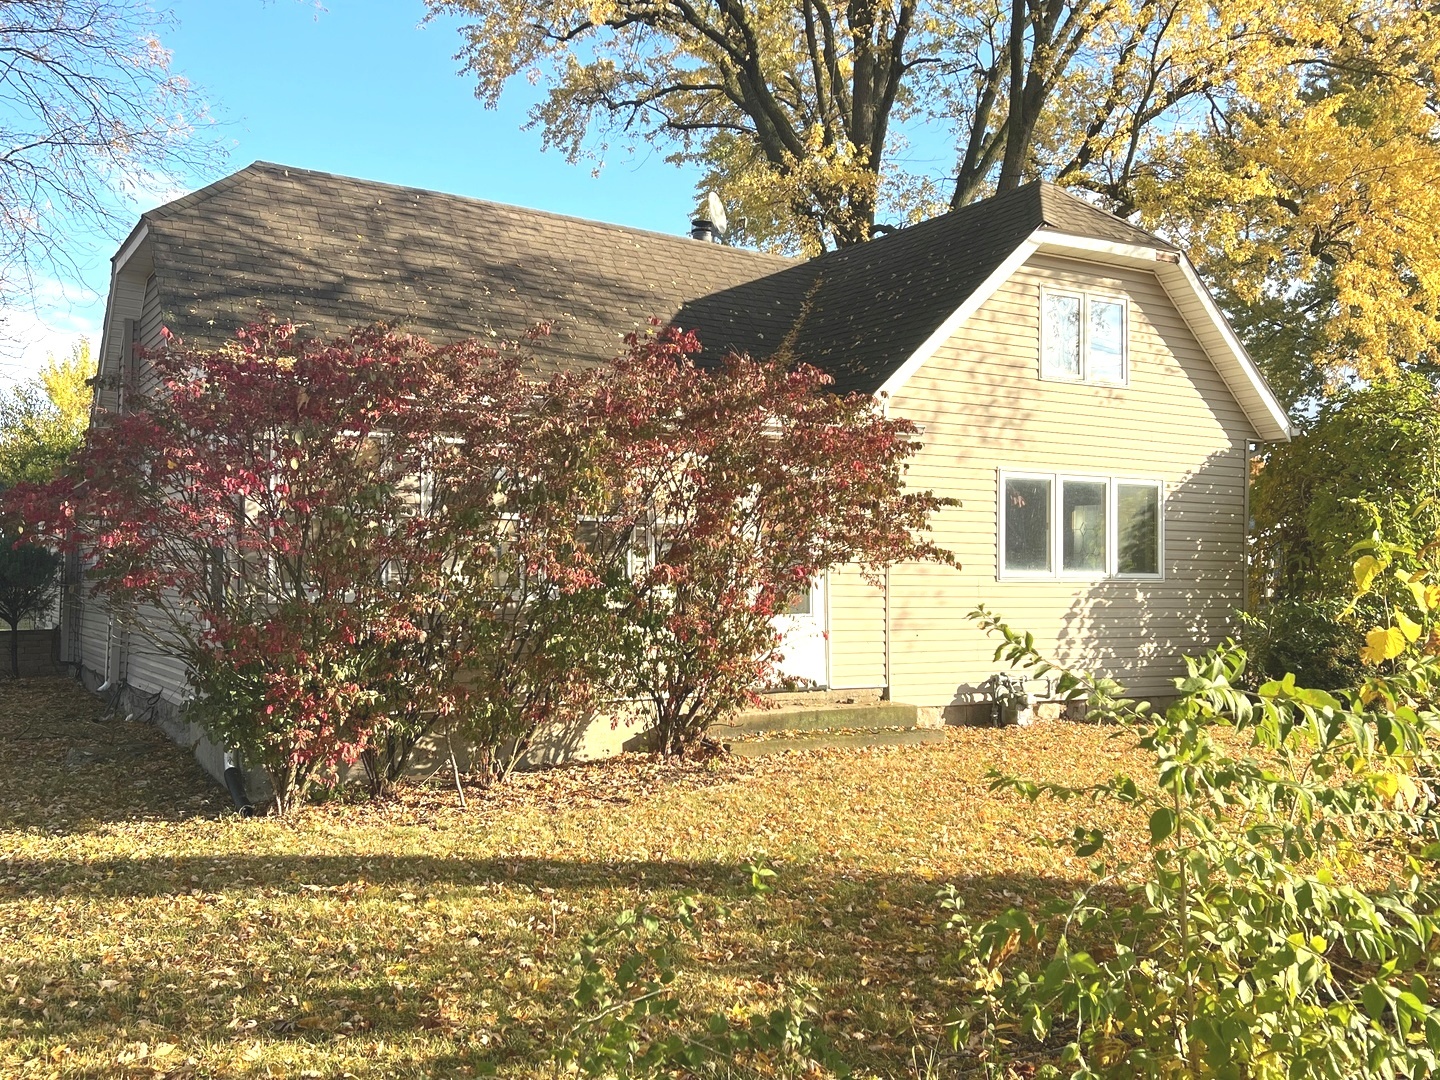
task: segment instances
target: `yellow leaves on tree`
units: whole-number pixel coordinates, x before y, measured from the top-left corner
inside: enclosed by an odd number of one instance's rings
[[[1375,627],[1366,634],[1366,644],[1361,648],[1360,655],[1362,662],[1373,666],[1400,656],[1405,651],[1406,641],[1404,634],[1397,628],[1385,628]]]
[[[1159,144],[1152,169],[1136,184],[1137,199],[1147,219],[1189,241],[1186,247],[1235,308],[1272,308],[1267,329],[1284,348],[1298,349],[1320,377],[1380,377],[1440,345],[1440,237],[1431,225],[1440,213],[1440,146],[1435,137],[1434,77],[1440,50],[1432,13],[1417,3],[1403,2],[1332,11],[1326,3],[1289,7],[1271,37],[1254,46],[1252,74],[1220,124],[1186,129]],[[1319,387],[1280,387],[1291,398]]]
[[[0,392],[0,488],[20,482],[44,482],[50,478],[82,441],[89,418],[91,391],[87,381],[95,372],[89,342],[82,337],[64,360],[51,355],[34,377]]]
[[[875,0],[871,2],[742,0],[710,5],[628,0],[426,0],[433,14],[464,17],[462,55],[483,101],[493,104],[516,76],[543,88],[531,115],[547,144],[578,160],[649,143],[678,165],[699,166],[701,191],[715,188],[730,206],[731,241],[808,254],[867,241],[885,231],[1039,177],[1054,180],[1181,241],[1239,326],[1266,374],[1288,402],[1310,398],[1350,377],[1387,373],[1440,347],[1440,170],[1434,79],[1440,48],[1431,4],[1417,0],[1117,0],[1098,5],[1078,0]]]
[[[1373,555],[1366,554],[1360,557],[1353,563],[1353,574],[1355,585],[1356,595],[1363,595],[1369,591],[1377,576],[1383,568],[1381,561]]]
[[[1374,627],[1367,632],[1364,646],[1360,649],[1359,658],[1366,665],[1375,666],[1403,655],[1409,646],[1419,641],[1425,630],[1425,626],[1409,617],[1402,609],[1393,611],[1393,625],[1389,627]],[[1374,588],[1382,573],[1390,564],[1390,554],[1382,550],[1381,555],[1365,554],[1355,560],[1352,569],[1355,586],[1355,598],[1346,612],[1353,612],[1356,602]],[[1425,583],[1429,570],[1407,571],[1403,566],[1395,568],[1394,577],[1405,586],[1416,603],[1423,618],[1431,612],[1440,600],[1440,586]],[[1374,543],[1380,544],[1378,535]]]

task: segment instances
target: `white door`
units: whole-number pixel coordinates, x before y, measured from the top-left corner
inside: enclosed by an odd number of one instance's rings
[[[807,590],[797,596],[786,613],[775,617],[775,626],[782,636],[780,647],[782,657],[777,666],[776,674],[781,681],[792,681],[803,686],[829,687],[826,586],[823,575]]]

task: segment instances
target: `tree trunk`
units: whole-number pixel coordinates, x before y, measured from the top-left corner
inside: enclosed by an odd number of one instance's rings
[[[1010,191],[1020,186],[1029,145],[1031,125],[1027,117],[1025,30],[1027,19],[1027,0],[1012,0],[1009,33],[1010,80],[1005,152],[997,185],[997,192]]]
[[[10,627],[10,645],[12,676],[15,680],[20,679],[18,629],[18,622],[11,622]]]

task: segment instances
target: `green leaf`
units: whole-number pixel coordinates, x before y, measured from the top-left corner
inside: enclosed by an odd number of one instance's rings
[[[1339,711],[1342,707],[1340,702],[1332,695],[1322,690],[1304,688],[1294,691],[1293,698],[1303,704],[1318,708],[1328,708]]]
[[[1361,999],[1363,1007],[1372,1020],[1379,1021],[1383,1018],[1387,1008],[1387,1001],[1380,987],[1374,981],[1364,984],[1361,989]]]
[[[1151,816],[1149,825],[1152,845],[1160,845],[1174,833],[1177,821],[1174,811],[1167,807],[1160,807]]]

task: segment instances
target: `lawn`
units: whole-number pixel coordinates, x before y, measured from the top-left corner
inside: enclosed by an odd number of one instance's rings
[[[687,891],[699,897],[704,938],[682,956],[685,1000],[700,1012],[773,1007],[785,987],[814,984],[822,1026],[861,1073],[903,1077],[942,1040],[943,1020],[954,994],[943,960],[947,940],[936,889],[953,881],[977,913],[1072,888],[1086,873],[1079,861],[1033,845],[1035,834],[1067,832],[1094,808],[1036,806],[986,790],[990,767],[1074,783],[1143,764],[1101,728],[1052,721],[1023,730],[951,729],[943,746],[830,752],[667,766],[642,757],[528,775],[460,810],[448,775],[383,805],[332,801],[285,820],[241,819],[188,755],[149,726],[101,719],[97,701],[61,679],[0,685],[0,1074],[7,1076],[548,1076],[555,1037],[572,1023],[570,962],[580,937],[635,904],[667,905]],[[763,857],[779,872],[771,896],[752,897],[746,864]]]

